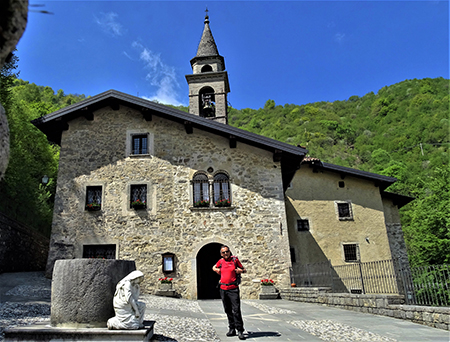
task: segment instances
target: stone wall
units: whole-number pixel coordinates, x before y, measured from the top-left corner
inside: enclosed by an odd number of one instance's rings
[[[9,218],[0,212],[0,273],[7,272],[18,272],[41,271],[45,269],[48,253],[49,239],[34,231],[30,228],[16,221]]]
[[[220,258],[219,250],[206,261],[204,273],[198,274],[198,252],[210,243],[228,244],[249,271],[242,278],[242,298],[257,298],[259,287],[252,279],[270,278],[286,286],[290,283],[289,274],[290,261],[280,163],[273,161],[272,153],[240,143],[234,148],[230,148],[228,139],[195,129],[192,134],[187,134],[183,125],[154,116],[152,121],[145,121],[140,112],[121,106],[117,112],[108,107],[94,112],[94,121],[78,118],[69,122],[69,130],[64,132],[62,138],[58,179],[52,228],[51,247],[47,270],[49,275],[55,259],[80,258],[85,244],[116,244],[116,258],[135,261],[137,268],[146,275],[142,288],[144,293],[153,293],[157,288],[158,278],[162,276],[162,253],[175,253],[175,273],[168,275],[174,278],[174,288],[183,298],[197,298],[197,278],[213,276],[212,265]],[[220,170],[230,175],[232,205],[228,208],[193,208],[191,180],[196,171],[212,169],[208,176]],[[152,152],[147,155],[127,155],[127,134],[148,132],[153,142]],[[147,210],[131,210],[129,189],[132,184],[147,184],[148,197]],[[102,207],[100,211],[90,212],[85,210],[86,189],[89,185],[102,186]]]
[[[421,306],[403,305],[404,301],[404,296],[398,295],[361,295],[345,293],[331,293],[331,288],[286,288],[278,290],[282,299],[294,301],[313,303],[337,307],[349,310],[386,316],[403,319],[441,329],[450,330],[450,308],[446,307],[435,307]]]

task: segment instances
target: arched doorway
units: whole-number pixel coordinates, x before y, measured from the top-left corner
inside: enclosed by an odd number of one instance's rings
[[[202,247],[199,251],[196,258],[197,270],[197,299],[220,299],[220,294],[217,285],[221,277],[212,270],[213,265],[221,258],[220,253],[220,248],[222,244],[218,243],[211,243]]]

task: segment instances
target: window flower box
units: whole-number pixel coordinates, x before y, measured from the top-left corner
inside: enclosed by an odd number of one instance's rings
[[[214,203],[216,207],[230,207],[231,205],[231,203],[229,199],[222,199],[220,200],[214,202],[216,203]]]
[[[145,201],[141,201],[138,199],[135,201],[131,202],[131,207],[136,210],[145,209],[146,209],[147,206]]]
[[[97,211],[101,210],[101,204],[95,203],[89,203],[91,204],[86,204],[85,209],[85,210],[90,211]]]
[[[202,200],[200,201],[194,202],[194,207],[208,207],[210,206],[210,202],[208,201]]]

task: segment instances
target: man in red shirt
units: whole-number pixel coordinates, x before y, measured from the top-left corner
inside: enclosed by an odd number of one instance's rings
[[[220,275],[220,293],[224,308],[224,310],[227,315],[229,327],[229,332],[225,335],[230,336],[235,336],[237,329],[239,339],[244,340],[245,336],[243,335],[244,329],[240,306],[240,300],[238,275],[247,272],[237,257],[232,256],[228,246],[222,246],[220,251],[222,258],[213,267],[213,271]]]

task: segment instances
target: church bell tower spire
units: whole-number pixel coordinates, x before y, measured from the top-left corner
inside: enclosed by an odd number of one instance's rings
[[[209,25],[209,21],[208,10],[206,10],[203,33],[198,47],[196,56],[190,60],[193,73],[185,76],[189,87],[189,113],[227,124],[228,123],[227,112],[227,95],[230,91],[228,77],[225,67],[224,58],[219,53]]]

